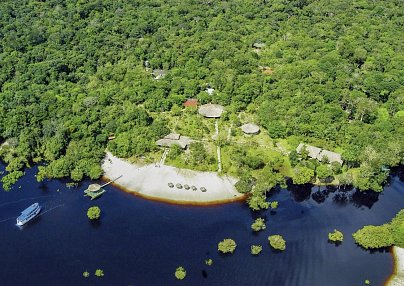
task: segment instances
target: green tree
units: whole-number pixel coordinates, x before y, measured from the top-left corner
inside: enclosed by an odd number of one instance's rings
[[[357,243],[364,248],[368,249],[371,248],[376,248],[387,247],[392,245],[394,241],[392,236],[390,226],[387,224],[379,226],[365,226],[361,229],[354,233],[353,236],[356,242]]]
[[[251,226],[251,227],[255,232],[259,232],[258,231],[266,229],[265,220],[262,218],[257,218]]]
[[[103,277],[104,275],[104,274],[103,270],[99,269],[96,269],[95,274],[95,276],[99,277]]]
[[[277,250],[282,250],[282,251],[286,249],[286,242],[281,235],[272,235],[268,237],[269,242],[272,248],[273,248]]]
[[[179,280],[183,280],[186,276],[186,270],[181,266],[180,266],[176,268],[175,274],[174,274],[177,279]]]
[[[332,178],[332,171],[330,167],[326,165],[319,165],[316,169],[316,174],[319,179],[323,182],[331,178]]]
[[[306,167],[300,166],[298,167],[297,167],[293,170],[292,179],[294,184],[305,184],[311,182],[312,179],[314,175],[314,171]]]
[[[95,220],[100,218],[101,212],[100,208],[97,206],[92,206],[94,207],[90,207],[87,212],[87,215],[90,220]]]
[[[251,254],[254,255],[259,255],[257,254],[261,253],[262,249],[262,246],[260,245],[251,245]]]
[[[236,242],[232,239],[228,238],[221,241],[218,244],[218,250],[223,253],[233,253],[235,250],[237,246]]]
[[[338,242],[342,242],[343,240],[343,233],[335,229],[334,228],[334,232],[328,233],[328,238],[330,241],[338,243]]]

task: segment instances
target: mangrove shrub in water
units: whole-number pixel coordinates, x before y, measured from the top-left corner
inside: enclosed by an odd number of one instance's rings
[[[95,272],[95,276],[99,277],[103,277],[104,275],[104,274],[103,270],[99,269],[98,268]]]
[[[264,219],[260,218],[257,218],[253,224],[251,226],[252,229],[257,232],[261,230],[267,229],[266,228],[266,227]]]
[[[393,244],[403,248],[404,244],[404,208],[392,219],[393,220],[389,223],[378,226],[369,225],[364,227],[353,234],[354,239],[359,245],[367,249],[372,248],[378,248],[387,247],[393,245]]]
[[[237,245],[235,241],[232,239],[227,238],[222,241],[218,243],[218,250],[223,253],[233,253],[235,250]]]
[[[183,280],[186,276],[186,271],[183,267],[179,266],[179,268],[178,266],[175,272],[175,277],[180,280]]]
[[[251,248],[251,254],[256,255],[258,255],[262,250],[262,246],[260,245],[252,245]]]
[[[277,250],[285,250],[286,246],[286,242],[281,235],[272,235],[268,237],[269,242],[271,246],[272,247]]]
[[[343,240],[343,233],[335,229],[334,228],[334,232],[328,234],[328,239],[333,242],[342,242]]]
[[[87,212],[87,215],[89,219],[94,220],[99,219],[100,217],[101,210],[100,209],[98,206],[92,206],[94,207],[90,207]]]
[[[213,260],[211,259],[207,259],[206,261],[205,259],[205,264],[209,266],[211,266],[213,264]]]

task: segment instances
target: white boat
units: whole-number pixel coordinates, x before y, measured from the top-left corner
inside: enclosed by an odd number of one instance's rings
[[[21,214],[17,219],[17,225],[20,226],[21,226],[28,222],[38,215],[41,210],[41,205],[40,207],[38,203],[35,203],[33,204],[21,212]]]

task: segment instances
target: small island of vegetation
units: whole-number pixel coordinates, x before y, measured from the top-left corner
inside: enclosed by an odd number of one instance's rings
[[[366,249],[371,249],[387,247],[394,245],[404,248],[404,208],[393,218],[391,222],[378,226],[369,225],[364,227],[353,234],[356,243]]]
[[[251,253],[252,255],[256,255],[260,254],[262,250],[262,246],[260,245],[251,245]]]
[[[236,242],[232,239],[228,238],[218,243],[218,250],[222,253],[233,253],[235,250],[237,246]]]
[[[281,235],[272,235],[268,237],[269,242],[271,247],[275,249],[276,250],[280,250],[282,251],[286,249],[286,242]]]
[[[251,227],[253,230],[253,231],[257,232],[261,230],[265,230],[266,229],[265,220],[262,218],[257,218],[251,226]]]
[[[182,267],[182,266],[178,266],[180,267],[177,267],[175,273],[174,272],[175,277],[179,280],[183,280],[186,276],[186,272],[185,268]]]
[[[100,218],[101,212],[100,208],[97,206],[92,206],[94,207],[90,207],[87,212],[87,217],[91,220],[96,220]]]
[[[328,233],[328,240],[335,243],[342,243],[343,239],[343,234],[342,232],[335,229],[334,228],[334,232]]]

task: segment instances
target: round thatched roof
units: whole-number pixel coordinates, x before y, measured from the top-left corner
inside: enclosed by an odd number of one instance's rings
[[[245,124],[241,126],[242,131],[247,134],[258,134],[260,130],[259,126],[255,125],[257,124],[247,123],[249,124]]]
[[[216,104],[207,104],[200,106],[199,111],[198,109],[200,115],[210,118],[219,118],[222,114],[224,110],[224,107],[220,105]]]

